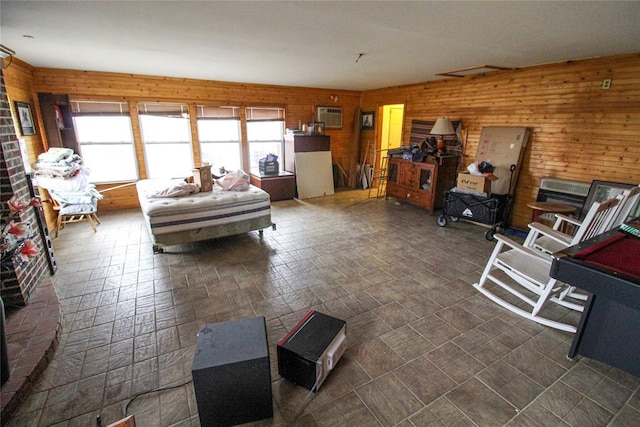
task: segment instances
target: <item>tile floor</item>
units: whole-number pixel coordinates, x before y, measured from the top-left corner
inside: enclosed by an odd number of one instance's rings
[[[382,199],[366,199],[367,192],[359,190],[311,200],[274,202],[272,215],[278,230],[265,229],[263,239],[256,232],[211,242],[171,247],[166,253],[154,255],[139,210],[103,214],[96,234],[85,224],[70,224],[53,243],[60,270],[53,279],[63,310],[63,332],[54,358],[8,426],[95,426],[98,414],[105,425],[133,413],[139,426],[200,426],[193,385],[189,382],[197,330],[203,324],[255,316],[266,316],[271,357],[274,418],[254,424],[258,426],[422,426],[567,425],[571,426],[640,425],[640,379],[588,359],[566,360],[572,336],[519,318],[479,295],[470,285],[477,280],[494,245],[484,239],[482,226],[460,222],[437,228],[434,217],[414,207]],[[274,344],[311,308],[348,321],[348,350],[319,392],[312,395],[278,377]],[[166,391],[135,395],[169,386],[179,386]]]

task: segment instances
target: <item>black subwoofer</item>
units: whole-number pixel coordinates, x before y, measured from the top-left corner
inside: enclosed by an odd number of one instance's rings
[[[229,426],[256,421],[273,417],[273,411],[270,366],[265,320],[263,316],[232,321],[203,325],[198,334],[196,350],[193,361],[192,374],[200,421],[201,426]]]

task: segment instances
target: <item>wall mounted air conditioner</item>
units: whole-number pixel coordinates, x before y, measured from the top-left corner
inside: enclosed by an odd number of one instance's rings
[[[325,122],[325,128],[342,128],[342,108],[330,107],[317,107],[316,122]]]

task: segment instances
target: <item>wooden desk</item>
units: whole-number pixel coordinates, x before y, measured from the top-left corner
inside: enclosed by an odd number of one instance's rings
[[[295,196],[296,185],[295,176],[293,173],[283,171],[278,174],[270,175],[265,175],[261,174],[257,171],[252,171],[250,174],[250,183],[255,186],[264,190],[270,195],[271,201],[275,201],[293,199]]]
[[[570,205],[558,203],[550,202],[533,202],[526,205],[533,210],[532,217],[532,222],[539,222],[540,215],[548,213],[557,213],[568,214],[576,212],[576,207]]]
[[[572,358],[579,354],[608,364],[640,377],[640,238],[627,235],[615,229],[554,254],[550,276],[563,282],[577,287],[591,293],[585,305],[568,357]]]

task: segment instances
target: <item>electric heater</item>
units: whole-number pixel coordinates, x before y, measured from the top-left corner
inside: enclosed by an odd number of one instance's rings
[[[309,390],[317,391],[346,349],[346,322],[331,316],[312,310],[305,315],[277,344],[278,371],[281,376],[292,383],[297,384]]]

